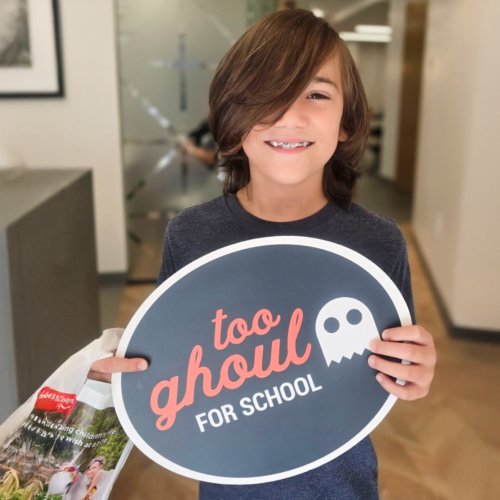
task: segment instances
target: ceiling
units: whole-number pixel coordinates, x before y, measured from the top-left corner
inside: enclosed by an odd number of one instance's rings
[[[325,18],[339,31],[353,31],[356,24],[371,24],[384,25],[388,23],[388,0],[297,0],[297,7],[313,8],[317,8],[325,11]]]

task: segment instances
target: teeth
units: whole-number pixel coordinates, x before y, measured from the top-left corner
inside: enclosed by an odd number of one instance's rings
[[[311,142],[306,141],[290,143],[288,142],[274,141],[269,141],[272,146],[274,147],[278,147],[286,149],[292,149],[300,147],[306,147],[311,144],[309,143]]]

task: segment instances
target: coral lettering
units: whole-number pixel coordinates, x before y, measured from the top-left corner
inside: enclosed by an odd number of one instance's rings
[[[291,365],[303,365],[308,359],[311,352],[311,344],[307,343],[303,353],[297,353],[297,339],[303,322],[303,311],[299,307],[291,314],[286,342],[286,355],[281,360],[281,338],[273,339],[270,346],[270,361],[264,367],[264,345],[258,345],[254,350],[252,360],[247,360],[242,354],[233,354],[227,357],[221,366],[217,383],[213,380],[212,370],[202,364],[203,358],[203,347],[195,344],[191,352],[188,363],[185,392],[181,399],[179,395],[179,376],[174,376],[169,379],[158,382],[153,389],[150,398],[151,409],[158,417],[156,424],[157,429],[162,431],[170,429],[175,422],[178,412],[194,403],[196,384],[200,380],[203,393],[208,397],[217,396],[224,389],[234,390],[242,386],[246,380],[255,377],[263,379],[275,372],[283,372]],[[220,351],[232,344],[239,344],[252,334],[265,335],[280,323],[280,316],[273,317],[270,311],[263,309],[255,314],[250,329],[243,318],[236,318],[230,322],[224,340],[222,338],[222,325],[227,316],[220,308],[214,317],[214,347]]]
[[[226,339],[222,341],[222,323],[228,316],[224,314],[222,309],[218,309],[215,317],[211,322],[215,324],[214,333],[214,345],[216,349],[221,350],[227,348],[229,344],[240,344],[249,336],[253,334],[262,335],[266,335],[274,327],[278,325],[281,319],[279,314],[274,320],[271,312],[266,309],[259,310],[254,316],[250,330],[246,322],[243,318],[236,318],[230,322],[227,331]],[[260,322],[264,325],[262,326],[258,323]]]

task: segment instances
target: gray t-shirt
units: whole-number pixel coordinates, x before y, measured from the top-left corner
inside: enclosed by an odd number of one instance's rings
[[[222,247],[249,239],[282,235],[305,236],[318,238],[346,246],[358,252],[374,262],[393,280],[403,295],[414,318],[410,278],[405,241],[398,227],[391,220],[368,212],[354,203],[348,211],[330,202],[318,212],[304,219],[288,222],[273,222],[260,219],[245,211],[235,195],[229,194],[198,206],[187,209],[172,220],[166,229],[163,260],[159,278],[159,284],[187,264],[208,253]],[[338,500],[369,500],[378,498],[377,474],[377,461],[370,439],[366,438],[338,458],[309,472],[287,479],[263,484],[238,486],[200,483],[200,500]]]

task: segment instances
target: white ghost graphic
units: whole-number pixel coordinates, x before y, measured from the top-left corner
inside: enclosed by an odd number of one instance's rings
[[[343,357],[351,359],[354,353],[361,355],[368,347],[371,340],[380,338],[373,316],[367,306],[359,300],[348,297],[340,297],[332,300],[325,304],[317,316],[315,330],[328,367],[333,362],[340,363]]]

